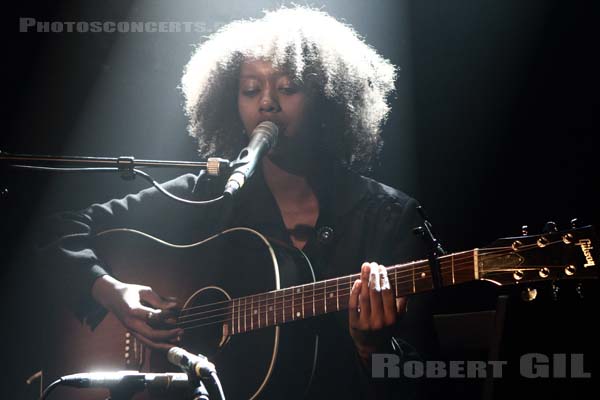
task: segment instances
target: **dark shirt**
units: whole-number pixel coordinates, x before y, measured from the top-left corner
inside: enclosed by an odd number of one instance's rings
[[[286,228],[276,202],[259,170],[240,192],[227,218],[222,217],[223,211],[219,205],[193,206],[179,203],[161,194],[153,188],[102,204],[95,204],[82,211],[63,213],[54,217],[50,223],[52,240],[44,249],[45,257],[54,260],[55,267],[48,268],[78,317],[93,327],[100,321],[105,312],[91,297],[91,288],[95,279],[110,272],[110,267],[97,258],[90,244],[90,237],[103,230],[120,227],[138,229],[168,241],[183,243],[200,240],[226,227],[244,226],[256,229],[267,236],[292,245],[289,232]],[[318,180],[309,180],[319,201],[319,215],[315,228],[307,230],[308,240],[303,250],[312,262],[318,280],[358,273],[364,260],[389,265],[425,258],[426,254],[422,245],[411,231],[421,222],[416,209],[418,203],[404,193],[352,172],[341,166],[335,166],[322,172]],[[322,322],[319,328],[320,355],[313,386],[319,389],[312,396],[358,397],[371,383],[370,372],[360,366],[348,329],[347,312],[339,312]],[[202,174],[186,174],[164,184],[167,190],[181,197],[197,200],[214,198],[223,192],[223,180]],[[406,356],[414,350],[400,339],[395,350]],[[418,308],[410,305],[406,321],[419,321]],[[396,387],[386,383],[384,390]]]

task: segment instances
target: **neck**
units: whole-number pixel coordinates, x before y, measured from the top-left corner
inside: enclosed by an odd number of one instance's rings
[[[273,163],[267,156],[262,161],[263,172],[264,178],[267,185],[277,200],[285,202],[299,202],[315,194],[314,193],[305,176],[292,174]]]

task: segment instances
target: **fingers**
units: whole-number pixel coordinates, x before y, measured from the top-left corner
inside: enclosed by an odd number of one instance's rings
[[[359,294],[361,290],[361,280],[356,280],[353,285],[351,289],[349,300],[349,322],[351,328],[358,328],[360,315],[358,310]]]
[[[155,292],[149,287],[145,287],[140,290],[140,299],[151,306],[160,309],[165,310],[174,309],[178,304],[174,301],[165,299]]]
[[[147,317],[145,318],[134,315],[136,314],[140,315],[141,308],[128,315],[123,319],[123,323],[126,327],[130,331],[145,344],[153,348],[167,350],[174,345],[167,342],[176,343],[180,342],[183,334],[183,330],[179,328],[171,329],[168,330],[156,329],[149,325]]]
[[[384,326],[390,326],[395,324],[397,317],[397,311],[395,297],[391,287],[385,267],[381,267],[381,284],[382,288],[381,295],[382,300],[383,312]]]
[[[166,299],[155,292],[149,287],[141,287],[139,294],[139,301],[134,308],[137,308],[143,311],[137,311],[137,316],[144,319],[141,313],[145,313],[145,318],[152,326],[172,325],[176,322],[175,313],[177,306],[177,302],[173,299]],[[144,303],[154,308],[148,307],[141,303]]]
[[[369,288],[369,298],[371,314],[370,317],[370,328],[373,330],[378,330],[382,328],[384,324],[384,315],[381,289],[381,276],[383,267],[376,263],[370,263]]]
[[[368,327],[370,322],[371,306],[369,296],[369,287],[370,263],[363,263],[361,270],[359,301],[360,309],[360,322],[363,327]]]
[[[349,313],[350,323],[353,328],[364,330],[378,330],[395,324],[397,319],[397,314],[405,304],[405,299],[397,303],[387,275],[387,271],[385,267],[376,263],[363,263],[361,270],[360,280],[357,280],[352,287],[349,300]]]
[[[155,321],[159,319],[163,310],[148,307],[141,304],[135,304],[131,306],[128,315],[144,321]]]
[[[151,340],[161,342],[165,342],[174,339],[184,333],[180,328],[176,328],[168,330],[155,329],[150,326],[144,321],[140,319],[135,318],[128,321],[128,327],[137,333],[138,333]]]
[[[126,285],[122,296],[123,302],[121,307],[115,311],[124,326],[134,334],[142,343],[155,349],[167,350],[174,345],[168,342],[175,343],[180,341],[183,334],[183,329],[177,328],[172,328],[173,322],[169,318],[173,313],[176,303],[172,301],[168,301],[163,299],[149,287],[136,285]]]

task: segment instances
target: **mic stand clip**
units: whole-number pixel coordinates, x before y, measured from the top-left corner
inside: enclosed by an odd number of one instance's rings
[[[209,394],[203,382],[196,376],[192,372],[188,372],[188,382],[192,390],[191,395],[191,400],[209,400]]]
[[[443,285],[439,257],[447,254],[441,245],[441,243],[434,237],[431,224],[428,220],[421,205],[416,208],[423,220],[423,225],[413,229],[414,234],[421,237],[424,241],[429,250],[429,255],[428,259],[431,272],[433,287],[435,289],[440,289]]]

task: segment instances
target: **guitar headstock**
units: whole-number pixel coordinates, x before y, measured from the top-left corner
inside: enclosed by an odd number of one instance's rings
[[[570,279],[597,279],[599,275],[598,269],[600,261],[598,254],[598,244],[594,229],[590,226],[558,231],[553,227],[547,233],[536,235],[528,235],[526,229],[523,230],[524,235],[499,239],[488,246],[479,250],[477,265],[480,279],[490,281],[500,285],[519,284],[525,284],[530,282],[551,281]]]

